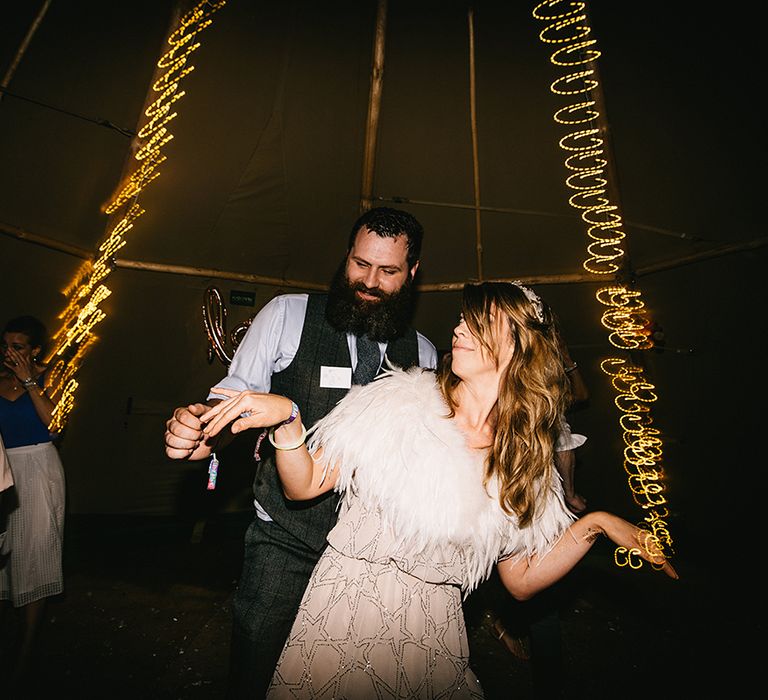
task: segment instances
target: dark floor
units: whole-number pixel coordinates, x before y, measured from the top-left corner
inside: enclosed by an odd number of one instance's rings
[[[239,571],[242,536],[250,515],[244,513],[185,523],[165,519],[69,517],[65,551],[65,593],[50,600],[38,648],[33,697],[107,698],[111,700],[222,698],[225,681],[231,596]],[[615,566],[609,545],[598,543],[576,570],[556,588],[525,605],[513,603],[492,579],[468,599],[466,610],[473,665],[488,698],[615,698],[684,695],[704,690],[704,697],[716,697],[720,679],[728,678],[732,697],[741,698],[738,688],[752,686],[737,664],[740,620],[718,614],[718,594],[709,574],[680,560],[675,562],[682,579],[676,582],[646,567],[635,571]],[[525,641],[533,656],[529,662],[514,658],[490,631],[491,616],[502,613],[510,626],[523,626],[526,616],[534,622]],[[19,626],[13,610],[7,608],[3,617],[0,679],[7,677],[10,643]],[[765,625],[759,621],[754,627],[761,635]]]

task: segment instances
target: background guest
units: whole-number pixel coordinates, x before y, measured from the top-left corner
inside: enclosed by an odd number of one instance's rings
[[[41,362],[47,341],[46,328],[40,320],[31,316],[21,316],[8,321],[2,332],[2,368],[0,372],[0,429],[15,485],[3,493],[3,503],[7,518],[5,550],[9,552],[0,571],[0,601],[9,601],[15,609],[23,610],[23,632],[14,669],[14,680],[22,697],[28,681],[33,649],[48,597],[61,593],[63,589],[62,549],[65,503],[65,482],[63,468],[49,428],[54,406],[45,389],[45,368]]]

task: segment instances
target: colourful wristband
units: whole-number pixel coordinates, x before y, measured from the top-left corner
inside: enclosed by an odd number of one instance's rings
[[[289,424],[295,420],[298,414],[299,409],[296,403],[292,401],[292,410],[290,416],[279,424],[277,425],[285,425]]]

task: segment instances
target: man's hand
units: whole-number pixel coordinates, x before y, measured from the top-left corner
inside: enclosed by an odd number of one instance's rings
[[[201,403],[197,403],[175,409],[171,418],[166,422],[165,443],[167,456],[172,459],[183,459],[194,460],[203,459],[210,456],[212,449],[205,443],[202,429],[203,425],[199,419],[211,407]]]

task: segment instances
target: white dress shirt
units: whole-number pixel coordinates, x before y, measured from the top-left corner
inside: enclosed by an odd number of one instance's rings
[[[305,318],[308,298],[308,294],[288,294],[277,296],[265,305],[252,321],[235,354],[227,376],[217,385],[239,391],[248,390],[259,392],[270,392],[272,375],[288,367],[297,353]],[[419,362],[420,366],[435,369],[437,364],[437,352],[434,345],[424,336],[417,332]],[[346,333],[353,371],[357,363],[356,343],[354,334]],[[387,343],[379,343],[382,362],[386,349]],[[226,398],[210,392],[208,398]]]
[[[270,392],[271,377],[289,366],[298,351],[307,308],[308,294],[286,294],[277,296],[266,304],[254,318],[239,345],[230,365],[227,376],[216,385],[239,391]],[[424,336],[417,332],[419,365],[434,370],[437,365],[437,352],[435,346]],[[356,338],[354,334],[346,333],[353,371],[357,364]],[[272,520],[258,502],[254,501],[258,516],[264,520]],[[388,343],[379,343],[382,363]],[[210,392],[208,398],[227,398]]]

